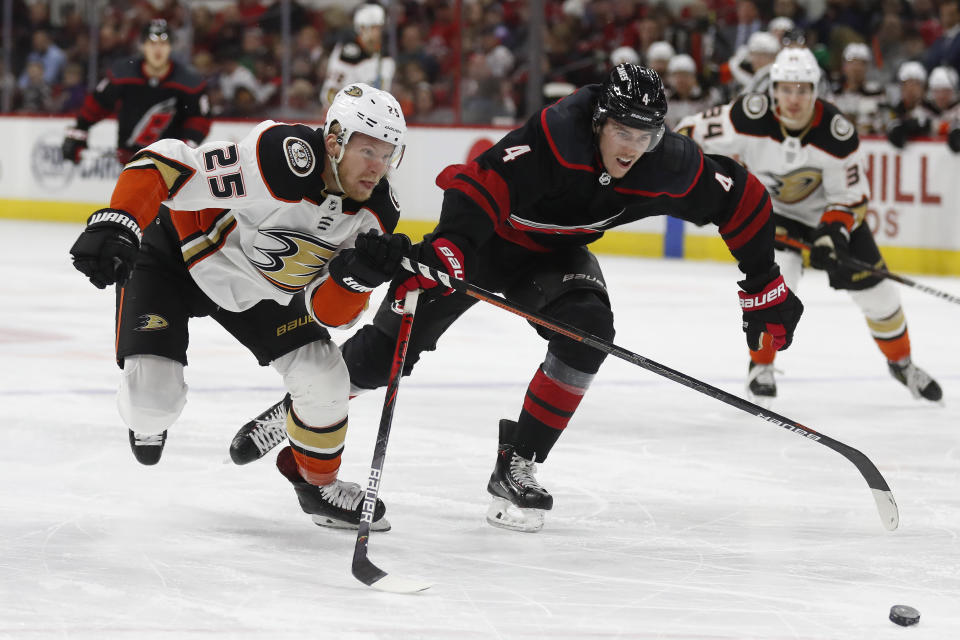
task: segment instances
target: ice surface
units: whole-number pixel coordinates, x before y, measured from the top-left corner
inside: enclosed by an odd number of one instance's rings
[[[857,309],[819,273],[808,274],[799,293],[807,308],[793,347],[778,358],[780,398],[772,409],[866,453],[885,475],[900,507],[901,525],[895,533],[883,529],[869,488],[847,459],[822,446],[622,361],[609,358],[571,425],[538,475],[556,498],[542,533],[524,535],[487,526],[485,483],[494,461],[498,418],[516,416],[528,382],[546,346],[522,319],[482,304],[462,318],[401,386],[381,490],[394,530],[371,536],[370,558],[390,573],[435,584],[414,597],[381,593],[364,586],[349,574],[355,534],[318,528],[300,511],[293,491],[268,458],[241,468],[226,462],[228,444],[237,427],[283,395],[277,373],[262,367],[220,327],[205,318],[192,322],[188,403],[157,467],[141,467],[134,460],[113,401],[119,373],[112,360],[113,293],[94,289],[70,264],[67,252],[79,226],[0,221],[0,481],[0,638],[326,638],[366,640],[376,638],[779,639],[947,639],[960,634],[960,306],[901,287],[917,362],[942,383],[945,407],[919,402],[890,377]],[[617,344],[741,396],[748,359],[738,321],[735,265],[602,257],[617,318]],[[354,399],[342,478],[365,482],[382,401],[382,392]],[[919,625],[906,631],[886,619],[893,604],[909,604],[922,612]],[[931,285],[960,295],[960,279],[915,276]]]

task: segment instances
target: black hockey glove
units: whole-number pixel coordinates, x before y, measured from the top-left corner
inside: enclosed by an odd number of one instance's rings
[[[947,137],[947,144],[951,151],[955,153],[960,152],[960,127],[955,128],[948,132]]]
[[[849,257],[849,231],[841,222],[831,222],[829,223],[822,223],[814,230],[813,242],[810,252],[810,265],[814,268],[828,271],[834,271],[838,269],[845,259]]]
[[[138,254],[142,235],[139,225],[134,217],[125,211],[106,208],[94,212],[87,221],[87,226],[70,249],[75,268],[85,274],[96,287],[102,289],[109,285],[116,283],[122,286],[126,282]]]
[[[61,148],[63,160],[79,164],[82,151],[87,148],[87,144],[88,132],[81,129],[71,128],[67,132]]]
[[[446,274],[451,278],[459,280],[464,280],[465,259],[462,250],[450,240],[442,237],[420,243],[415,249],[413,257],[416,261]],[[416,272],[400,283],[395,292],[395,302],[402,302],[407,292],[420,288],[430,295],[450,295],[455,289],[446,286],[442,283]]]
[[[371,291],[381,284],[392,279],[400,268],[401,259],[407,255],[411,247],[410,239],[405,234],[382,234],[373,230],[369,230],[357,236],[354,248],[342,250],[330,263],[328,269],[330,276],[347,289],[358,292]]]
[[[773,268],[770,273],[745,279],[738,283],[744,291],[738,292],[742,313],[742,326],[745,333],[748,346],[751,350],[759,350],[761,345],[761,333],[768,333],[773,341],[773,347],[778,351],[789,347],[793,339],[794,331],[803,311],[803,306],[799,299],[786,286],[778,268]]]

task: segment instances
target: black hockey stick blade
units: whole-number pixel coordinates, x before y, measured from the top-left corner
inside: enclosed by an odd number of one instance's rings
[[[840,265],[850,269],[867,272],[877,277],[889,279],[904,285],[956,304],[960,304],[960,297],[915,281],[906,277],[884,269],[879,269],[868,263],[851,256],[841,256],[838,260]],[[782,248],[793,248],[810,251],[811,245],[787,236],[776,236],[775,243]]]
[[[889,530],[895,530],[899,523],[898,509],[890,488],[881,473],[870,459],[860,451],[790,419],[688,375],[670,368],[561,321],[552,319],[463,280],[455,279],[446,274],[421,263],[404,258],[402,266],[412,272],[421,274],[457,291],[510,312],[538,325],[631,363],[760,418],[765,421],[823,445],[839,453],[854,464],[872,491],[883,525]]]
[[[368,556],[368,545],[371,525],[375,511],[399,384],[402,374],[419,293],[419,289],[406,293],[402,318],[375,445],[369,478],[367,483],[352,563],[352,574],[366,585],[381,591],[406,594],[419,592],[431,587],[429,583],[399,577],[388,574],[372,563]]]

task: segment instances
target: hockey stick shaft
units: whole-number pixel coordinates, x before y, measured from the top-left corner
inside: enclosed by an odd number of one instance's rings
[[[454,279],[447,274],[415,261],[404,259],[403,266],[412,272],[421,274],[461,293],[505,310],[552,331],[643,368],[764,420],[836,451],[854,464],[871,489],[884,526],[891,531],[897,528],[899,520],[897,507],[887,482],[872,461],[862,452],[790,419],[709,384],[616,345],[561,321],[552,319],[463,280]]]
[[[868,272],[875,276],[892,280],[904,285],[935,296],[956,304],[960,304],[960,297],[951,294],[923,284],[901,275],[883,269],[879,269],[865,262],[851,256],[837,256],[839,265],[852,269]],[[777,236],[775,240],[776,244],[784,248],[792,248],[810,251],[811,245],[787,236]]]
[[[377,435],[369,477],[365,492],[363,505],[352,563],[352,572],[355,577],[366,585],[389,591],[406,593],[423,590],[430,585],[417,583],[390,576],[371,562],[368,557],[368,546],[370,529],[374,516],[399,385],[403,370],[419,294],[419,289],[407,293],[404,301],[403,312]]]

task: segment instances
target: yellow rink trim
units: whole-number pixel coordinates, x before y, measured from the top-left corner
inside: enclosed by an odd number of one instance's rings
[[[890,269],[895,272],[943,275],[960,275],[960,251],[887,246],[880,247]],[[108,203],[72,203],[28,200],[0,199],[0,218],[83,223],[94,210],[103,207]],[[610,231],[590,247],[595,253],[648,257],[663,257],[663,238],[661,234],[624,231]],[[733,260],[725,244],[719,236],[707,236],[686,234],[683,239],[685,259],[723,261],[729,262]],[[397,229],[417,241],[434,228],[436,221],[412,220],[401,220]]]

